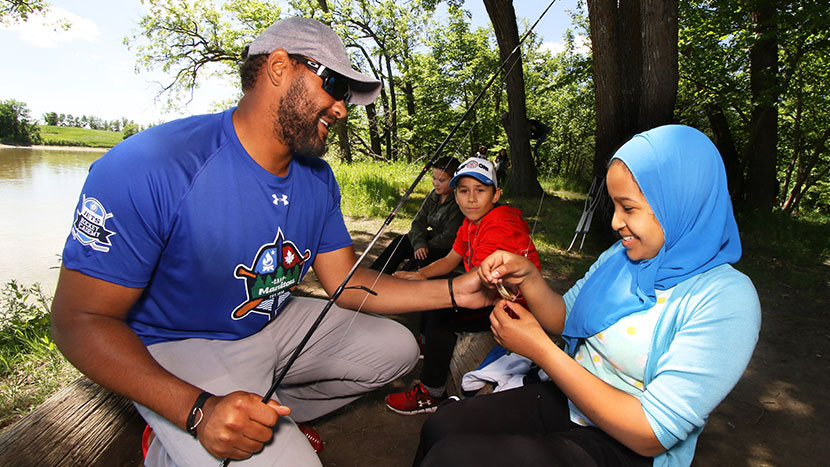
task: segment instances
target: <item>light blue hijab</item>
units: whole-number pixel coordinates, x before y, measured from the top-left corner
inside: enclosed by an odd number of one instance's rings
[[[612,159],[620,159],[632,173],[664,232],[665,243],[654,258],[638,261],[629,260],[625,249],[621,249],[596,269],[581,288],[566,322],[562,336],[567,341],[570,355],[575,353],[579,339],[595,335],[627,315],[653,307],[656,302],[655,289],[666,290],[687,279],[724,263],[733,263],[740,260],[742,249],[727,187],[725,171],[720,154],[708,137],[696,129],[681,125],[666,125],[636,135],[616,152]]]

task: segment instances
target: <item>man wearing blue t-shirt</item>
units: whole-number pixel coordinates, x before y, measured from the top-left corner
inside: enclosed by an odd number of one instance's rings
[[[52,310],[53,338],[69,360],[94,381],[133,400],[155,435],[147,453],[146,465],[214,465],[220,458],[243,459],[242,465],[319,465],[319,460],[296,423],[321,416],[411,371],[419,352],[411,332],[394,321],[349,309],[383,313],[397,313],[454,306],[451,285],[444,281],[402,281],[359,267],[349,285],[367,285],[379,294],[375,297],[353,288],[345,291],[314,333],[268,405],[260,400],[321,311],[325,301],[290,296],[311,266],[328,294],[332,294],[356,261],[354,250],[340,210],[340,192],[329,165],[321,159],[330,125],[346,115],[345,101],[361,105],[371,103],[379,93],[380,83],[352,69],[343,44],[331,29],[312,19],[288,18],[274,23],[249,45],[241,71],[243,95],[237,107],[219,114],[190,117],[148,129],[122,142],[93,164],[81,194],[63,254],[63,264]],[[484,307],[473,295],[481,286],[476,276],[456,278],[456,298],[462,307]]]

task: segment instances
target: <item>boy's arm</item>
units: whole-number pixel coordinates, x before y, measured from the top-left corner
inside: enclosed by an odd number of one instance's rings
[[[418,272],[424,276],[424,278],[430,278],[443,276],[452,272],[461,261],[463,257],[453,250],[451,250],[446,256],[433,262],[423,268],[420,268]]]

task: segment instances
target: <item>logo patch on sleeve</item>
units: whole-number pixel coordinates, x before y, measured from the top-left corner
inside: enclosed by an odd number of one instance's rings
[[[80,211],[76,211],[75,217],[72,228],[72,234],[74,238],[82,244],[88,246],[97,251],[108,252],[112,245],[109,237],[117,233],[106,229],[106,221],[114,216],[107,212],[102,203],[91,197],[88,198],[84,193]]]

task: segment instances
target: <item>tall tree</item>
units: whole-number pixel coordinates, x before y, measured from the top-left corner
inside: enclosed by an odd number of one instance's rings
[[[594,81],[596,89],[595,101],[597,122],[594,173],[599,176],[604,175],[606,164],[617,147],[638,132],[671,122],[676,100],[678,81],[677,40],[678,30],[678,0],[640,0],[629,2],[618,2],[614,0],[587,0],[593,56]]]
[[[770,211],[777,195],[779,207],[788,212],[797,212],[799,203],[805,196],[820,203],[822,179],[827,180],[830,155],[826,146],[830,115],[830,98],[827,89],[830,58],[830,36],[824,19],[830,14],[830,3],[796,0],[785,5],[751,0],[687,0],[681,3],[681,66],[682,70],[680,119],[704,130],[708,127],[724,159],[731,192],[737,208]]]
[[[507,127],[508,140],[511,148],[510,154],[512,165],[512,169],[507,183],[510,189],[511,194],[522,197],[540,197],[543,192],[537,178],[537,171],[531,155],[529,142],[530,132],[527,122],[525,88],[521,57],[519,53],[510,55],[519,45],[518,27],[512,0],[483,0],[494,29],[502,62],[507,61],[505,70],[509,70],[506,77],[509,112],[509,123]]]
[[[779,90],[777,83],[778,73],[778,44],[777,3],[766,0],[750,0],[750,13],[755,39],[750,51],[750,84],[753,106],[751,114],[749,143],[746,148],[748,167],[746,179],[746,208],[768,212],[772,210],[778,191],[776,175],[777,149],[778,109],[777,105]]]

